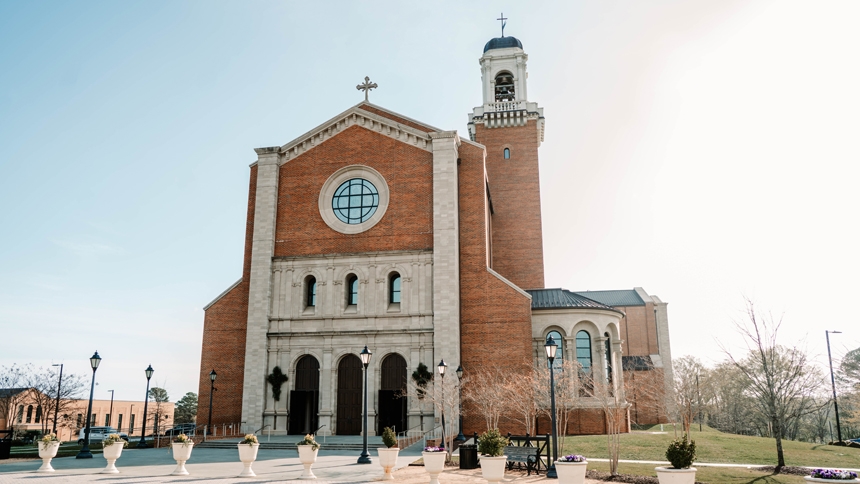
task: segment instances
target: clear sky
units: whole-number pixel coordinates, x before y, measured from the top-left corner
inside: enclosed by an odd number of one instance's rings
[[[249,166],[257,158],[251,148],[284,144],[363,99],[355,87],[366,75],[379,84],[370,101],[443,129],[456,129],[466,137],[467,112],[481,103],[479,59],[484,43],[499,34],[499,11],[509,18],[506,34],[520,38],[529,57],[529,98],[546,108],[546,138],[540,153],[547,286],[581,290],[644,288],[668,302],[673,355],[695,354],[710,363],[722,359],[716,337],[732,348],[739,343],[730,323],[740,317],[745,294],[784,318],[783,341],[790,344],[803,340],[811,353],[825,356],[824,329],[843,330],[832,338],[836,355],[860,346],[858,234],[860,67],[858,59],[860,2],[723,1],[405,2],[227,2],[210,0],[174,2],[0,2],[0,365],[66,363],[66,370],[89,375],[88,357],[97,349],[103,358],[95,397],[143,399],[146,365],[155,367],[153,382],[168,389],[173,400],[197,388],[204,306],[241,276]]]

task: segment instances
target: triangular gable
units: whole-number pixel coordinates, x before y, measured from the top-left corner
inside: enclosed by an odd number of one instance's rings
[[[432,153],[432,143],[429,133],[440,130],[413,120],[371,104],[363,102],[352,107],[284,145],[275,149],[282,154],[281,163],[285,163],[348,128],[354,126],[360,126]]]

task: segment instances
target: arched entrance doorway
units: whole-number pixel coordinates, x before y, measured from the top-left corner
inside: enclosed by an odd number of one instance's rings
[[[360,359],[355,354],[349,354],[342,359],[338,366],[337,411],[337,424],[336,431],[337,435],[360,435],[362,428],[362,404],[363,366]]]
[[[295,382],[295,390],[290,392],[289,422],[288,433],[294,435],[303,435],[316,432],[318,425],[319,391],[319,363],[313,356],[305,355],[300,358],[296,365]]]
[[[384,427],[391,427],[397,432],[407,430],[407,398],[401,395],[406,392],[407,378],[407,365],[405,360],[401,355],[394,353],[389,355],[383,360],[381,368],[381,384],[379,392],[379,413],[377,435],[381,435]]]

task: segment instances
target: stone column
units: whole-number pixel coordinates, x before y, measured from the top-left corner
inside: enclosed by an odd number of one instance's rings
[[[460,361],[460,320],[459,231],[458,168],[457,162],[460,140],[455,130],[429,133],[432,140],[433,158],[434,250],[433,255],[432,298],[434,332],[433,343],[434,352],[432,361],[428,365],[434,373],[439,360],[445,360],[452,375]]]
[[[592,366],[596,381],[607,382],[606,365],[606,355],[605,348],[607,339],[609,338],[602,336],[592,338],[594,348],[596,348],[598,357],[597,358],[598,361],[592,361]]]
[[[613,379],[616,391],[621,402],[626,401],[625,391],[623,381],[623,369],[622,346],[623,340],[618,339],[611,342],[612,354]]]
[[[269,309],[272,292],[271,283],[277,201],[279,165],[278,147],[254,149],[258,155],[255,207],[249,287],[248,318],[247,322],[242,412],[242,420],[247,431],[253,431],[262,427],[265,395],[267,336],[269,321]]]

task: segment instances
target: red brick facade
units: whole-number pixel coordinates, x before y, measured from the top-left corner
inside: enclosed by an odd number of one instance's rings
[[[217,373],[216,390],[213,400],[212,425],[240,423],[241,419],[247,321],[252,242],[256,192],[257,169],[256,165],[251,167],[242,280],[226,294],[205,310],[198,399],[197,425],[208,424],[210,390],[211,386],[209,372],[214,369]]]

